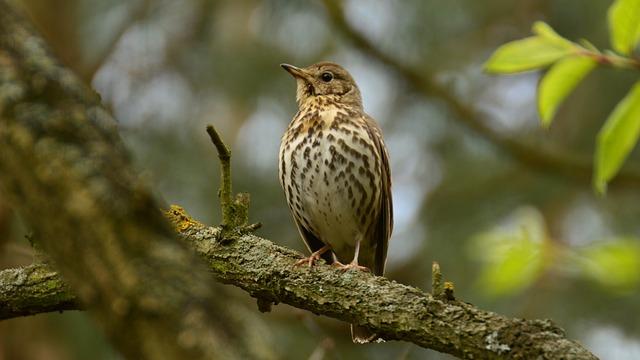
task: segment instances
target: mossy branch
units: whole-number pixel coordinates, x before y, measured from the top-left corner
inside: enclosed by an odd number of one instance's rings
[[[240,236],[227,234],[218,227],[209,227],[193,219],[180,207],[174,206],[165,213],[185,240],[208,265],[210,271],[219,281],[239,287],[260,300],[263,306],[261,310],[269,310],[263,305],[271,303],[283,303],[318,314],[369,327],[388,340],[402,340],[467,359],[562,359],[596,359],[596,357],[578,343],[567,339],[563,331],[549,320],[527,320],[507,317],[479,309],[468,303],[447,299],[448,284],[444,283],[442,296],[435,297],[416,288],[400,284],[385,278],[355,271],[344,273],[327,265],[318,265],[313,268],[293,266],[301,254],[250,234]]]
[[[69,288],[62,280],[58,273],[47,264],[42,263],[16,269],[7,269],[0,271],[0,320],[29,315],[55,311],[76,310],[81,308],[76,296],[72,294]]]
[[[252,224],[248,224],[248,213],[250,198],[249,193],[238,193],[233,200],[231,168],[231,152],[213,125],[207,125],[206,130],[211,140],[217,151],[220,162],[220,188],[218,192],[218,196],[220,201],[222,217],[222,228],[226,231],[250,232],[258,229],[261,225],[260,223]]]

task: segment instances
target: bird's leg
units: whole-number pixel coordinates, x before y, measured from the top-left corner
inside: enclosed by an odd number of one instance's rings
[[[355,269],[367,272],[368,272],[372,271],[370,269],[364,266],[362,266],[358,264],[358,260],[360,245],[360,240],[359,238],[356,242],[354,257],[351,263],[347,264],[346,265],[341,263],[334,256],[334,263],[331,265],[338,267],[338,269],[342,271],[346,271],[351,269]]]
[[[331,249],[331,245],[326,244],[318,250],[314,252],[308,257],[302,259],[298,261],[294,264],[294,268],[295,267],[308,263],[308,267],[312,267],[316,261],[320,259],[322,254],[323,254]]]

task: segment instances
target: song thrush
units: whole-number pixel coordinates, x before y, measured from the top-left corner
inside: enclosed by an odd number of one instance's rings
[[[279,176],[289,207],[301,236],[312,254],[298,263],[312,265],[320,258],[345,270],[353,269],[370,270],[377,275],[383,275],[389,239],[392,231],[392,204],[390,171],[388,157],[380,128],[371,117],[364,112],[360,92],[351,75],[339,65],[329,62],[321,62],[305,68],[300,68],[286,64],[280,65],[297,80],[297,99],[299,110],[294,117],[282,139],[279,157]],[[377,336],[365,328],[352,325],[352,340],[357,343],[367,343]]]

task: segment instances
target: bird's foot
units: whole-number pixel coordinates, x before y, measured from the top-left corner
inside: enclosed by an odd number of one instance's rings
[[[297,267],[306,264],[310,267],[314,266],[315,262],[321,259],[321,255],[325,253],[326,251],[330,250],[330,246],[326,245],[319,249],[320,250],[314,252],[308,257],[306,257],[298,261],[294,264],[294,267]]]
[[[348,264],[343,264],[335,260],[332,266],[336,267],[341,271],[345,272],[349,270],[354,269],[366,272],[370,272],[372,271],[368,268],[364,266],[359,265],[357,262],[352,262]]]
[[[321,258],[321,255],[319,254],[314,253],[308,257],[306,257],[297,261],[294,265],[294,267],[297,267],[308,263],[308,267],[311,267],[315,265],[315,262]]]

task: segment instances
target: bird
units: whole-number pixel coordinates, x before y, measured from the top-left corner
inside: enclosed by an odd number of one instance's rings
[[[383,277],[386,262],[388,245],[393,226],[393,215],[389,158],[381,130],[375,120],[364,111],[360,90],[350,73],[341,66],[332,62],[321,62],[302,68],[287,64],[280,65],[296,79],[296,98],[298,110],[282,137],[279,154],[279,178],[289,208],[300,235],[312,255],[294,264],[313,266],[320,258],[344,271],[355,269],[370,272]],[[353,343],[367,343],[377,339],[377,335],[365,327],[352,324],[351,329]]]

